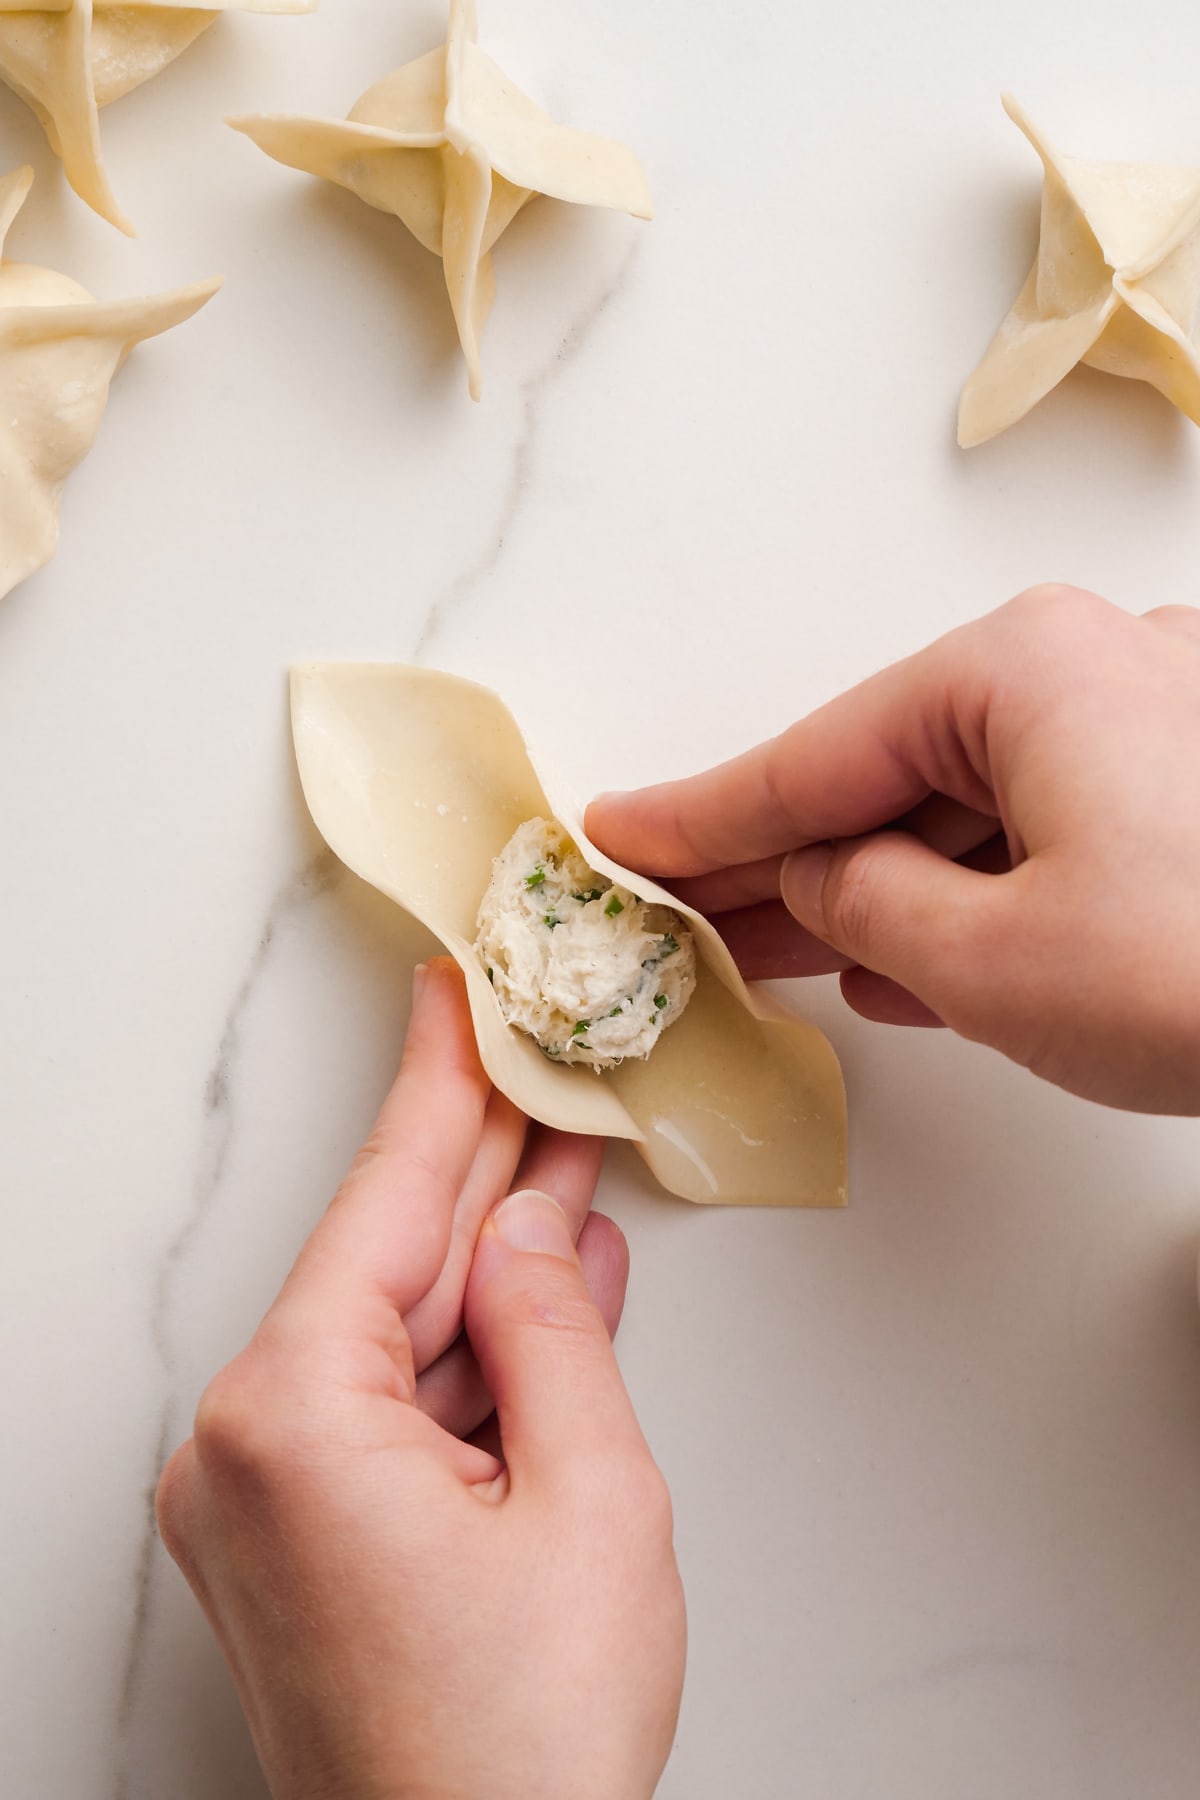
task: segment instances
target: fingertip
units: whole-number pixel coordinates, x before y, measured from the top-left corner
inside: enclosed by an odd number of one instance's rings
[[[486,1084],[479,1058],[463,973],[456,962],[448,956],[439,955],[414,968],[411,1005],[402,1070],[411,1069],[414,1063],[450,1062],[480,1085]]]
[[[615,846],[620,842],[622,815],[626,812],[631,795],[621,791],[609,790],[594,796],[585,809],[584,818],[584,830],[590,840],[607,853],[616,854]]]
[[[587,835],[604,853],[628,868],[650,876],[657,875],[676,866],[671,851],[674,835],[663,804],[664,785],[628,791],[608,791],[595,797],[586,809],[584,823]]]
[[[801,978],[834,973],[853,966],[853,960],[805,929],[783,903],[778,900],[722,914],[713,921],[746,981]]]
[[[553,1196],[575,1222],[577,1230],[590,1204],[600,1172],[607,1140],[596,1135],[567,1133],[534,1123],[528,1131],[525,1149],[513,1187],[534,1188]]]
[[[1168,604],[1153,609],[1142,615],[1142,620],[1177,637],[1187,639],[1200,645],[1200,608],[1178,604]]]
[[[576,1261],[575,1239],[566,1212],[552,1196],[535,1189],[523,1189],[509,1196],[494,1209],[488,1220],[489,1227],[507,1248],[518,1252],[552,1256],[571,1263]]]
[[[840,987],[847,1005],[862,1017],[872,1022],[904,1027],[930,1029],[945,1029],[945,1021],[909,991],[890,979],[860,966],[855,966],[844,971],[840,977]]]
[[[447,954],[439,954],[418,967],[424,971],[423,980],[427,983],[448,984],[456,988],[465,987],[465,978],[459,964]]]
[[[165,1465],[157,1481],[154,1496],[155,1518],[159,1537],[173,1560],[181,1564],[186,1553],[184,1543],[186,1509],[194,1476],[195,1453],[193,1440],[189,1439],[176,1449]]]
[[[833,856],[833,846],[828,843],[821,843],[793,851],[785,857],[780,870],[780,894],[789,913],[807,931],[821,940],[827,940],[824,899],[826,879]]]
[[[614,1337],[622,1315],[627,1289],[630,1266],[628,1245],[623,1233],[613,1220],[604,1215],[591,1214],[585,1224],[578,1243],[578,1253],[587,1289],[604,1322],[609,1338]]]
[[[578,1242],[578,1249],[582,1261],[585,1250],[597,1267],[602,1261],[607,1272],[619,1276],[622,1283],[627,1282],[630,1266],[630,1252],[627,1238],[618,1224],[608,1215],[592,1212],[584,1223]]]
[[[411,1006],[414,1014],[438,999],[453,992],[465,990],[465,982],[460,968],[453,959],[445,955],[439,955],[415,965],[412,972],[411,995]]]

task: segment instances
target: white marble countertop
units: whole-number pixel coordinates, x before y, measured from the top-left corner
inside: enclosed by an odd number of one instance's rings
[[[315,19],[228,17],[164,75],[103,116],[116,190],[143,234],[127,244],[66,191],[31,114],[0,93],[0,166],[31,159],[40,177],[10,247],[113,296],[225,272],[226,289],[197,320],[137,352],[119,377],[94,451],[67,487],[59,557],[0,605],[0,809],[6,849],[0,944],[4,1386],[0,1790],[7,1800],[249,1800],[264,1793],[226,1675],[191,1598],[152,1537],[147,1496],[208,1375],[243,1343],[364,1129],[397,1061],[419,933],[321,854],[291,767],[283,671],[294,658],[422,658],[497,685],[583,791],[684,771],[745,745],[872,669],[1041,578],[1092,584],[1132,609],[1198,598],[1200,435],[1146,388],[1079,373],[1007,437],[964,458],[952,442],[956,393],[1020,284],[1036,234],[1038,167],[996,97],[1009,84],[1066,148],[1100,156],[1199,162],[1200,13],[1186,0],[1131,13],[1115,0],[739,9],[647,0],[480,0],[486,48],[559,118],[624,137],[642,153],[659,205],[652,226],[539,202],[503,240],[481,406],[469,402],[438,264],[387,218],[272,164],[218,120],[245,109],[343,113],[369,81],[439,40],[434,1],[326,0]],[[674,1495],[691,1622],[691,1666],[667,1800],[1183,1800],[1200,1779],[1200,1312],[1200,1127],[1095,1111],[944,1035],[894,1034],[862,1024],[824,982],[804,997],[843,1055],[852,1109],[852,1208],[842,1215],[703,1211],[664,1199],[625,1149],[610,1155],[600,1199],[630,1234],[634,1267],[620,1357]]]

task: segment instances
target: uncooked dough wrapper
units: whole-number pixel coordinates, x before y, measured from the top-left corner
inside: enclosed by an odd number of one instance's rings
[[[162,294],[108,303],[98,302],[73,279],[51,270],[4,260],[0,262],[0,598],[50,559],[57,547],[59,506],[63,482],[92,447],[114,374],[135,344],[183,322],[205,304],[221,284],[219,278]],[[0,247],[32,184],[33,170],[25,166],[0,180]]]
[[[279,162],[346,187],[371,206],[397,216],[425,248],[442,257],[446,282],[475,400],[481,392],[480,336],[495,294],[490,249],[519,210],[537,193],[569,202],[615,208],[649,220],[654,208],[645,176],[634,153],[620,143],[561,126],[528,99],[478,47],[475,0],[450,0],[447,44],[390,74],[362,95],[345,122],[275,114],[232,118],[227,122]]]
[[[190,5],[173,0],[55,0],[0,0],[0,79],[34,110],[76,193],[101,216],[131,236],[134,229],[117,205],[104,166],[100,141],[98,110],[158,74],[212,24],[221,11],[236,10],[269,13],[302,13],[314,10],[317,0],[195,0]]]
[[[664,1188],[693,1202],[836,1207],[845,1203],[846,1115],[842,1080],[834,1051],[817,1028],[786,1011],[764,990],[747,987],[714,927],[659,886],[605,858],[585,836],[580,808],[545,768],[537,769],[513,717],[495,693],[449,674],[401,665],[320,664],[297,667],[292,674],[293,731],[301,782],[314,822],[340,860],[415,916],[442,941],[464,972],[481,1058],[494,1084],[530,1116],[558,1129],[632,1139]],[[495,858],[524,820],[557,818],[593,868],[648,900],[670,905],[692,922],[698,956],[697,987],[686,1011],[649,1057],[604,1074],[549,1062],[529,1036],[505,1024],[474,946],[476,912]]]
[[[961,396],[958,433],[963,448],[979,444],[1019,420],[1078,363],[1151,384],[1200,425],[1200,171],[1167,166],[1085,162],[1059,155],[1009,94],[1002,104],[1042,159],[1045,174],[1038,255],[1021,293]]]

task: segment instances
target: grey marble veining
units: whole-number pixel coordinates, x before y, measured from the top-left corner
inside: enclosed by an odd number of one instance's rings
[[[633,238],[616,274],[573,321],[551,355],[521,386],[519,429],[512,449],[510,473],[497,518],[484,551],[472,566],[455,576],[443,593],[435,600],[424,621],[412,652],[413,663],[425,662],[434,642],[463,604],[479,591],[495,570],[508,537],[530,493],[541,406],[567,364],[583,351],[591,327],[622,290],[639,253],[639,239]]]
[[[216,1053],[204,1087],[200,1140],[190,1208],[166,1248],[154,1277],[149,1334],[165,1390],[146,1495],[143,1531],[137,1562],[129,1639],[116,1728],[117,1772],[111,1800],[128,1800],[130,1737],[152,1618],[156,1572],[161,1574],[161,1563],[156,1557],[155,1488],[170,1453],[184,1433],[173,1385],[177,1364],[171,1324],[175,1278],[218,1195],[234,1142],[238,1118],[237,1078],[243,1017],[266,973],[279,928],[306,907],[334,890],[347,872],[329,850],[321,850],[287,880],[270,904],[248,964],[227,1010]]]

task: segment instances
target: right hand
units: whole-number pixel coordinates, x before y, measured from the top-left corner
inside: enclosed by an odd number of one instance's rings
[[[761,746],[706,774],[627,795],[602,795],[587,812],[588,835],[613,858],[662,880],[717,922],[748,977],[840,972],[846,1001],[866,1017],[894,1024],[952,1026],[1072,1092],[1103,1103],[1150,1112],[1200,1114],[1200,610],[1168,606],[1137,619],[1080,589],[1036,589],[868,680]]]

